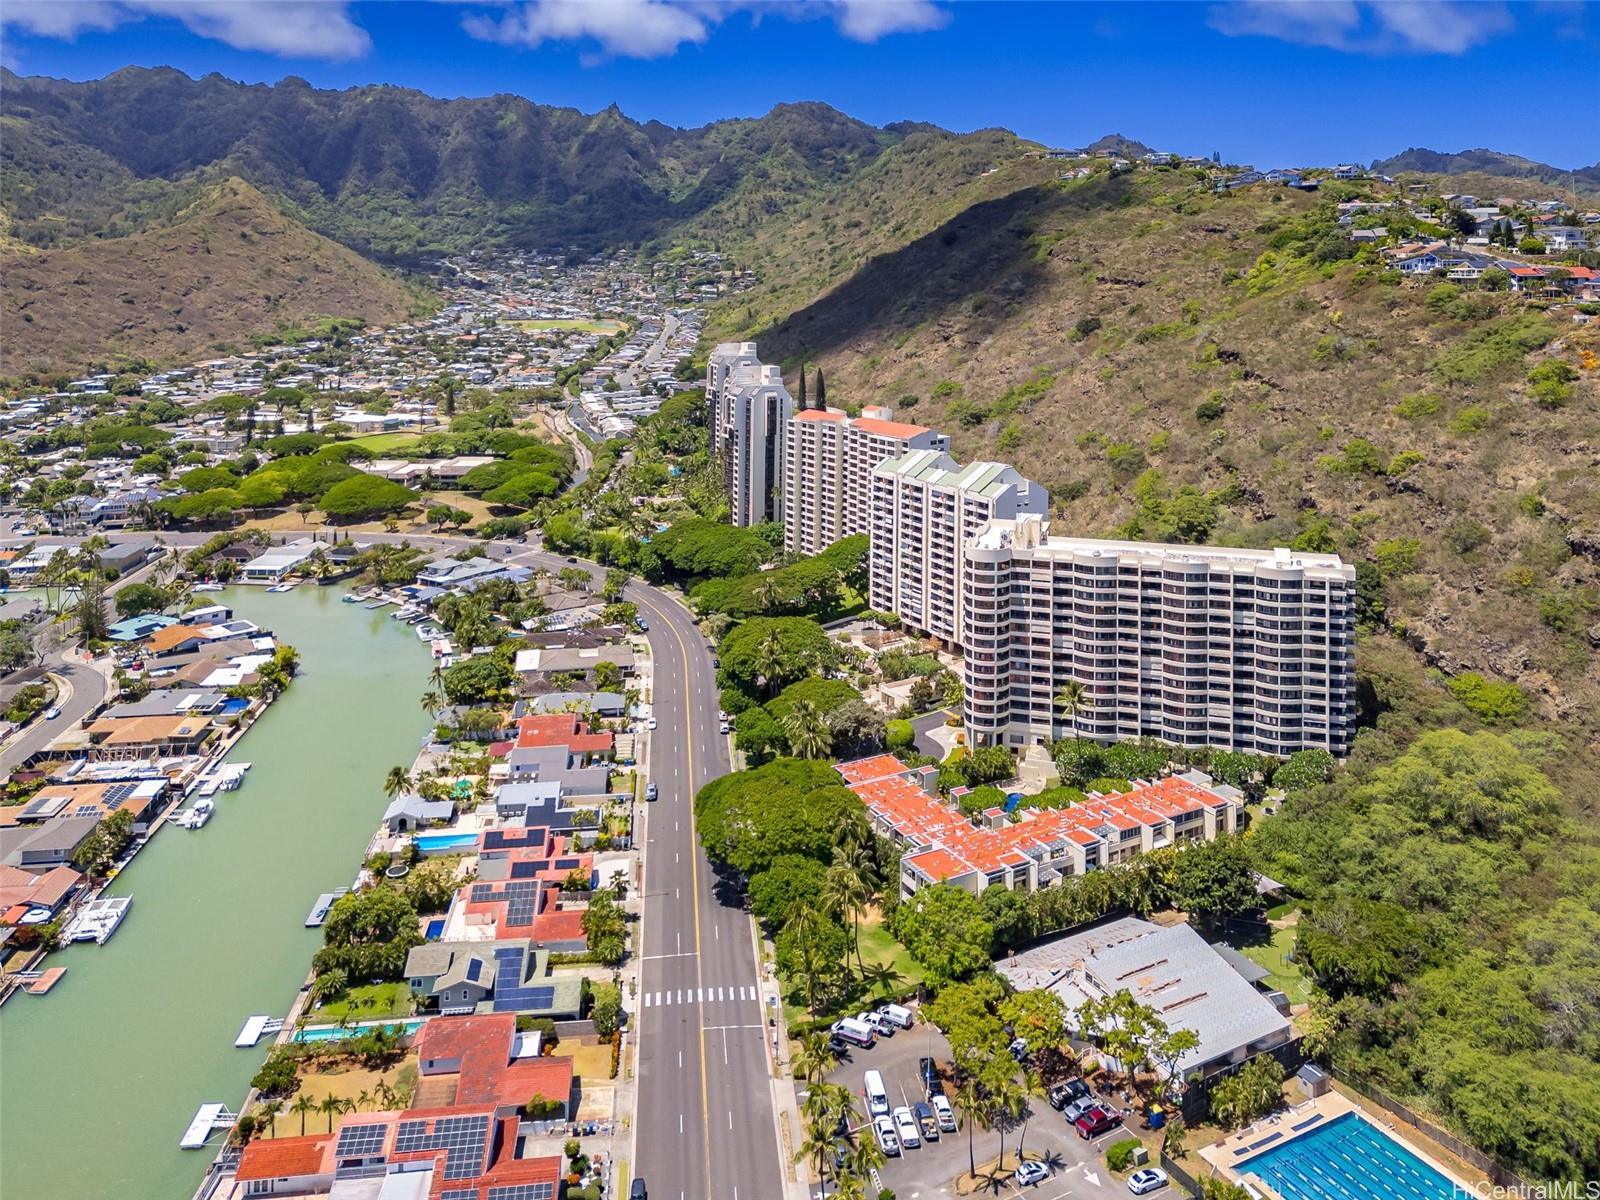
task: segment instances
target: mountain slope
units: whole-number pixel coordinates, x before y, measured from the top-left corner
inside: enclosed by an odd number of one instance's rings
[[[1600,736],[1600,661],[1589,649],[1600,628],[1600,397],[1589,372],[1561,408],[1540,407],[1525,377],[1532,366],[1552,358],[1576,366],[1578,347],[1600,348],[1600,329],[1560,329],[1517,297],[1379,280],[1374,268],[1301,258],[1333,225],[1316,198],[1278,188],[1215,196],[1189,172],[1165,170],[1060,183],[1021,163],[1005,175],[1012,189],[974,204],[933,229],[872,253],[858,265],[843,244],[820,266],[802,228],[771,233],[767,282],[713,315],[711,337],[755,337],[770,361],[822,363],[834,403],[883,403],[953,434],[957,456],[1005,458],[1048,486],[1064,524],[1083,533],[1220,539],[1251,544],[1319,540],[1382,571],[1386,625],[1450,674],[1473,670],[1520,681],[1546,715]],[[835,223],[836,243],[853,235]]]
[[[1372,164],[1374,172],[1395,176],[1407,172],[1435,175],[1462,176],[1467,175],[1536,180],[1564,190],[1576,187],[1581,194],[1591,197],[1600,196],[1600,162],[1588,167],[1566,170],[1520,156],[1481,148],[1449,153],[1414,147]]]
[[[14,244],[2,257],[6,285],[0,297],[0,373],[74,371],[121,356],[159,361],[193,360],[223,343],[238,342],[255,333],[325,315],[358,317],[376,323],[399,320],[419,305],[416,289],[352,251],[310,231],[284,215],[261,193],[237,178],[209,186],[170,223],[123,237],[100,240],[64,249],[40,251]]]
[[[232,174],[291,201],[299,215],[321,232],[378,257],[405,260],[444,250],[500,244],[530,248],[591,250],[639,241],[744,192],[758,192],[769,205],[777,177],[803,193],[827,185],[899,139],[820,104],[782,104],[760,119],[723,121],[691,131],[634,122],[613,107],[592,115],[536,104],[517,96],[445,100],[391,85],[320,91],[293,77],[273,86],[237,84],[214,74],[198,80],[171,69],[130,68],[84,83],[2,74],[6,139],[0,139],[0,195],[22,240],[45,246],[90,232],[115,219],[137,225],[142,209],[185,185]]]

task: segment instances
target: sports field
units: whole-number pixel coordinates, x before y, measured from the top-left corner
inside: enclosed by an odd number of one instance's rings
[[[510,322],[524,332],[534,332],[554,330],[563,330],[607,334],[617,333],[625,327],[621,322],[607,319],[599,320],[573,319],[549,319],[545,320],[526,320]]]

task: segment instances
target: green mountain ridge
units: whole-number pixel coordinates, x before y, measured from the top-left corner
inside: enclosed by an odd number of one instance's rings
[[[1392,176],[1407,173],[1441,176],[1473,175],[1536,180],[1565,190],[1578,186],[1584,195],[1593,197],[1600,193],[1600,161],[1591,166],[1565,169],[1512,154],[1481,148],[1463,150],[1451,153],[1413,146],[1401,153],[1373,162],[1372,171]]]

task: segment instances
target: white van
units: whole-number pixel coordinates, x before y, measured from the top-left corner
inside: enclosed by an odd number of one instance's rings
[[[876,1070],[868,1070],[865,1074],[865,1092],[869,1115],[873,1117],[885,1116],[890,1113],[889,1098],[880,1072]]]
[[[898,1004],[889,1003],[881,1006],[876,1010],[878,1016],[884,1018],[903,1029],[911,1029],[914,1022],[914,1015],[910,1009]]]
[[[863,1048],[872,1048],[875,1043],[875,1031],[873,1027],[859,1020],[847,1017],[835,1022],[831,1029],[833,1036],[839,1039]]]

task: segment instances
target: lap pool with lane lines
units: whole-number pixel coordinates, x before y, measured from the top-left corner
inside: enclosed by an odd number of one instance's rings
[[[1452,1200],[1472,1195],[1401,1144],[1353,1113],[1346,1113],[1277,1147],[1232,1165],[1235,1172],[1256,1174],[1287,1200]]]

